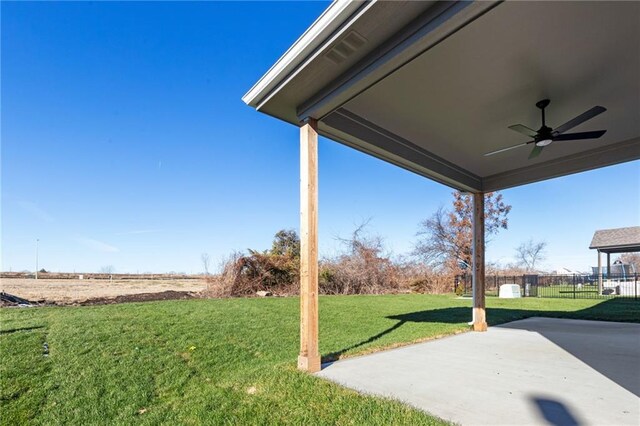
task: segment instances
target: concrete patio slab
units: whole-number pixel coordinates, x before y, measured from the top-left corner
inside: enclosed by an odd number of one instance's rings
[[[397,399],[444,419],[465,425],[640,425],[640,324],[541,318],[530,318],[490,328],[486,333],[467,333],[336,362],[326,366],[317,375],[361,392]]]

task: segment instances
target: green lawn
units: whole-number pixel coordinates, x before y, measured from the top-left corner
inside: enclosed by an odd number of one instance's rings
[[[13,309],[0,309],[0,399],[0,424],[203,424],[237,423],[262,424],[442,424],[440,420],[391,401],[360,395],[296,370],[298,331],[298,298],[272,298],[264,299],[193,300],[81,307]],[[470,314],[470,301],[457,299],[452,296],[398,295],[394,296],[344,296],[320,297],[321,350],[325,360],[466,330]],[[640,302],[619,300],[586,300],[540,299],[503,300],[488,298],[488,319],[493,324],[535,315],[639,322]],[[43,342],[49,343],[50,355],[43,356]]]
[[[542,286],[537,289],[539,297],[570,298],[574,298],[578,299],[583,298],[598,298],[607,299],[617,297],[614,295],[598,295],[598,285],[583,285],[581,288],[575,287],[571,284],[562,284],[560,285]]]

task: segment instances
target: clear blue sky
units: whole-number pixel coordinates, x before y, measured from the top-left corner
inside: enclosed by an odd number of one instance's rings
[[[94,271],[105,265],[114,265],[117,272],[201,271],[200,254],[207,251],[216,261],[233,249],[267,248],[277,229],[298,227],[298,129],[256,112],[240,101],[244,93],[327,6],[327,2],[147,3],[10,3],[2,2],[2,270],[33,270],[36,237],[40,239],[40,266],[53,271]],[[634,162],[505,191],[505,200],[513,205],[509,228],[488,246],[489,260],[510,262],[514,247],[529,237],[549,242],[547,266],[586,270],[596,259],[587,247],[595,229],[636,225],[640,222],[640,163]],[[418,222],[451,201],[450,189],[327,140],[320,140],[320,241],[322,254],[329,255],[336,249],[336,235],[347,235],[360,220],[371,217],[370,232],[380,234],[397,255],[411,250]]]

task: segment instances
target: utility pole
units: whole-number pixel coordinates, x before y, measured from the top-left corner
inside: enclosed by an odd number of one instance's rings
[[[35,278],[37,281],[38,277],[38,251],[39,239],[36,239],[36,245],[35,264]]]

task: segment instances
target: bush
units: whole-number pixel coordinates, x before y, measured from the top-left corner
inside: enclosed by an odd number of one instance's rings
[[[322,259],[319,265],[319,293],[324,294],[378,294],[408,292],[433,293],[450,293],[454,280],[453,275],[441,273],[428,266],[410,261],[395,260],[385,251],[382,239],[377,236],[368,236],[364,234],[365,223],[357,228],[348,239],[341,239],[343,252],[332,258]],[[293,230],[283,230],[276,233],[271,249],[262,252],[251,250],[247,254],[235,252],[222,262],[219,275],[207,277],[209,295],[216,297],[254,296],[257,291],[267,291],[279,295],[293,295],[299,293],[300,261],[300,241],[298,235]]]
[[[382,239],[377,236],[369,237],[364,234],[365,222],[353,232],[350,238],[341,240],[345,249],[344,253],[332,259],[325,259],[320,263],[319,292],[325,294],[377,294],[393,292],[398,292],[401,288],[401,268],[392,261],[389,255],[384,253]]]
[[[389,258],[380,257],[370,254],[361,253],[356,255],[343,255],[335,259],[323,261],[320,268],[319,291],[323,294],[378,294],[396,292],[400,289],[400,277],[398,269]]]
[[[414,292],[430,294],[441,294],[450,292],[455,278],[452,274],[443,272],[435,269],[430,266],[412,261],[407,261],[402,264],[402,272],[406,286]]]
[[[248,256],[240,252],[235,252],[222,262],[220,275],[207,278],[208,286],[208,291],[212,296],[223,297],[252,296],[258,291],[269,291],[275,294],[292,294],[297,291],[299,280],[299,261],[300,243],[298,235],[293,230],[282,230],[275,234],[272,249],[262,252],[250,250]]]

